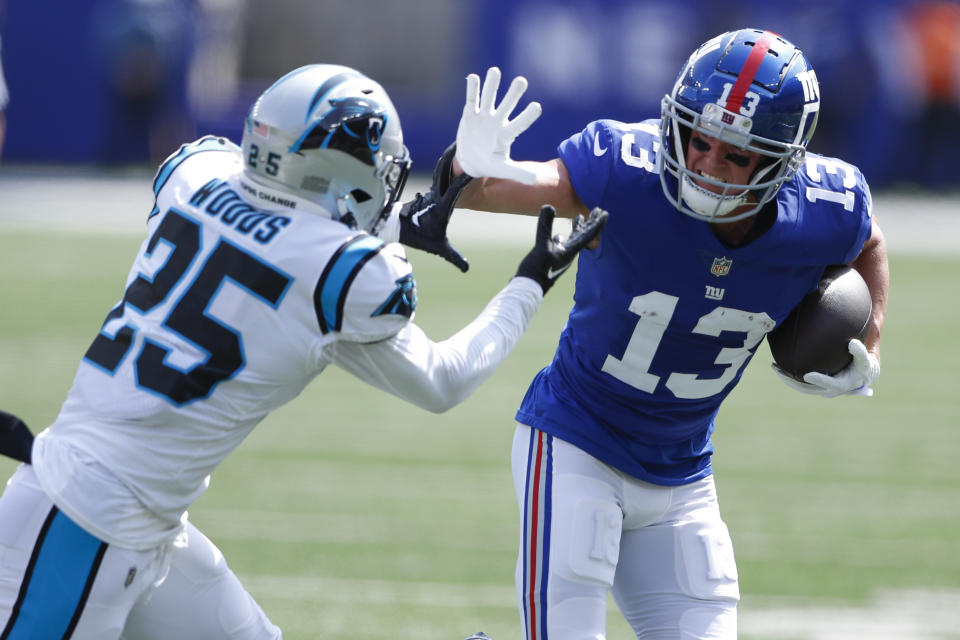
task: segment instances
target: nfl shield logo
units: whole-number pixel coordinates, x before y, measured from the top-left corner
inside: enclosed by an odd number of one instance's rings
[[[723,257],[716,257],[713,261],[710,271],[713,275],[718,277],[727,275],[731,268],[733,260]]]

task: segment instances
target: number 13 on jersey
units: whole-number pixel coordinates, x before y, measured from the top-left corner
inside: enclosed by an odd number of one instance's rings
[[[671,372],[665,383],[666,388],[678,398],[693,399],[704,398],[719,393],[736,377],[750,357],[752,351],[776,324],[766,313],[749,312],[725,307],[717,307],[699,319],[692,333],[718,337],[724,331],[747,333],[741,346],[721,348],[713,364],[726,366],[720,377],[701,379],[698,373]],[[628,311],[640,317],[621,358],[608,354],[601,370],[640,390],[653,394],[662,377],[650,373],[650,368],[676,309],[678,297],[655,291],[632,299]]]

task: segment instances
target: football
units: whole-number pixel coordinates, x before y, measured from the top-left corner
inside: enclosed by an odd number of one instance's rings
[[[768,334],[767,338],[773,359],[782,370],[799,380],[807,373],[815,371],[834,376],[853,360],[848,351],[848,342],[855,337],[863,341],[868,333],[872,309],[872,300],[866,283],[857,271],[845,265],[832,265],[827,267],[817,289],[806,296],[778,327]]]

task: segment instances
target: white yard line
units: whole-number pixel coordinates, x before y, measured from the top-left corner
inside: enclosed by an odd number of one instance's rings
[[[960,590],[940,590],[912,589],[908,590],[881,590],[864,606],[839,606],[833,602],[811,605],[783,602],[777,605],[755,598],[753,606],[741,607],[740,622],[740,633],[744,638],[759,637],[770,640],[780,639],[801,640],[953,640],[960,638]]]

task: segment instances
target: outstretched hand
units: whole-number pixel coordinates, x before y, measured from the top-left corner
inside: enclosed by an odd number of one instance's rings
[[[598,207],[593,209],[586,219],[581,215],[574,219],[570,237],[565,240],[558,236],[551,237],[552,227],[556,212],[553,206],[544,204],[539,214],[535,245],[520,263],[516,275],[533,279],[541,286],[545,294],[562,273],[567,270],[580,250],[594,242],[598,237],[608,218],[608,212]]]
[[[465,273],[469,268],[469,263],[451,244],[447,236],[447,229],[452,212],[461,193],[472,178],[465,173],[451,180],[451,167],[457,146],[455,142],[445,150],[435,166],[432,183],[428,192],[424,194],[418,193],[413,200],[404,204],[400,211],[400,234],[399,239],[402,244],[440,256]]]
[[[479,75],[468,74],[466,98],[462,116],[458,127],[456,159],[465,173],[475,177],[488,177],[508,179],[530,185],[536,183],[536,174],[510,159],[510,149],[514,140],[540,116],[542,109],[538,102],[530,102],[516,118],[509,120],[510,114],[518,104],[527,87],[527,80],[521,76],[515,77],[499,105],[495,104],[501,77],[500,69],[492,66],[488,70],[481,91]]]

